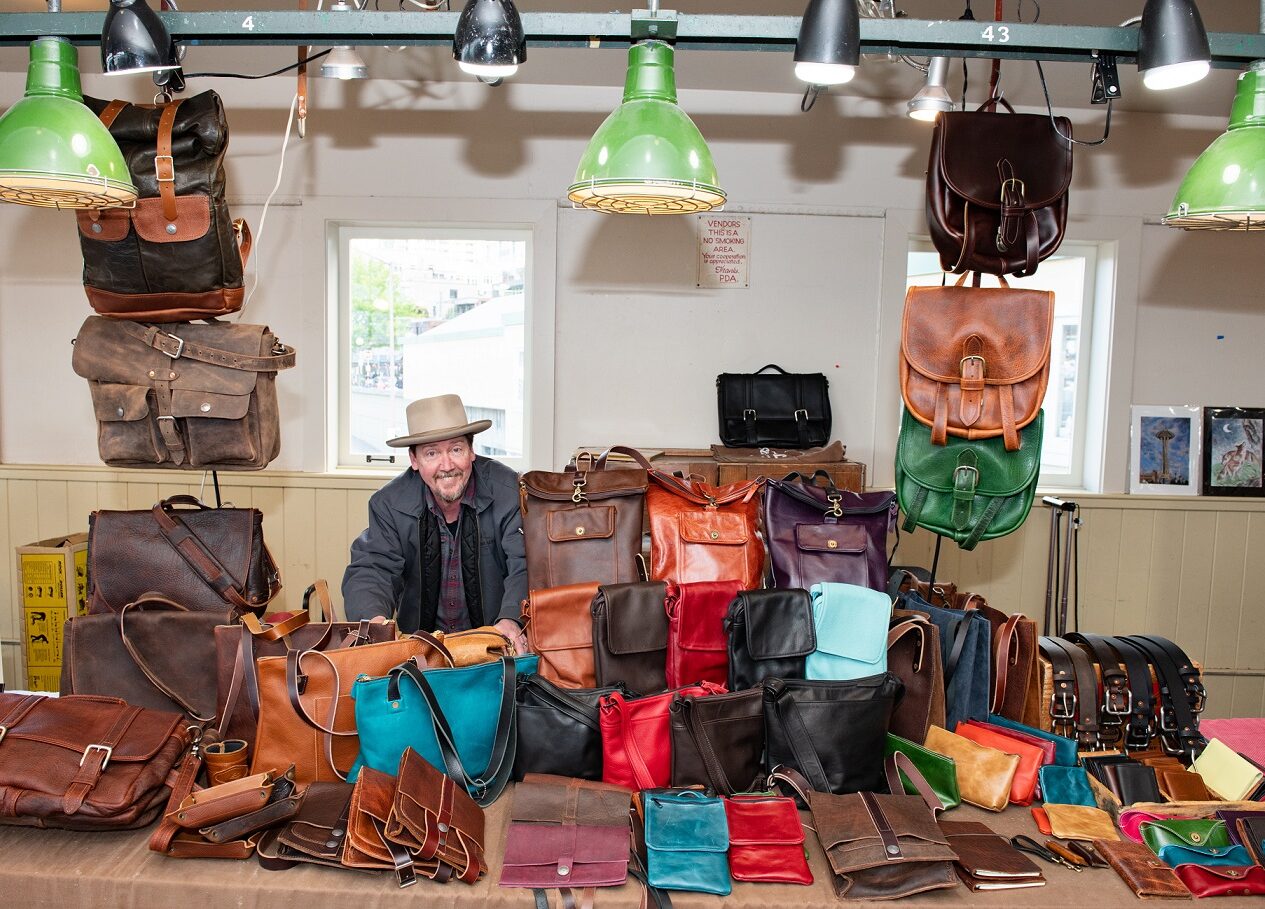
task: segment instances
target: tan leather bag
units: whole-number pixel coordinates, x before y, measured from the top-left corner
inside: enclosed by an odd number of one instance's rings
[[[1007,805],[1020,758],[974,742],[934,725],[929,727],[924,745],[927,749],[953,759],[956,763],[958,780],[962,800],[990,811],[1002,811]]]
[[[945,445],[948,434],[973,440],[1003,436],[1008,452],[1020,449],[1019,430],[1031,423],[1040,411],[1049,375],[1054,304],[1053,292],[1010,288],[1002,277],[1000,288],[965,287],[965,274],[953,287],[913,286],[907,293],[902,327],[900,381],[905,406],[917,421],[931,428],[931,443]]]
[[[481,626],[473,629],[448,633],[436,630],[430,637],[443,646],[443,651],[432,647],[428,652],[424,661],[430,668],[460,667],[495,661],[503,655],[515,656],[514,644],[503,634],[492,626]]]
[[[598,583],[584,583],[542,590],[532,590],[522,605],[523,622],[530,651],[540,655],[538,674],[564,688],[597,688],[595,673],[591,605],[599,587]]]

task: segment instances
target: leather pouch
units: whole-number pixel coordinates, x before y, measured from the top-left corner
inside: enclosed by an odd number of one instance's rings
[[[1009,754],[976,743],[936,726],[931,726],[924,746],[934,752],[953,758],[956,764],[959,787],[963,801],[991,811],[1002,811],[1007,805],[1020,759],[1017,755]]]
[[[1183,845],[1166,845],[1157,852],[1159,858],[1171,867],[1177,868],[1182,865],[1192,864],[1208,867],[1243,867],[1252,863],[1251,855],[1241,846],[1197,848]]]
[[[650,886],[665,889],[728,895],[732,888],[727,855],[729,840],[725,809],[721,799],[707,796],[696,790],[666,791],[647,792],[644,798],[648,880]]]
[[[979,744],[1020,758],[1011,785],[1009,801],[1019,805],[1029,805],[1033,801],[1044,754],[1043,749],[1038,746],[1029,744],[1007,735],[972,723],[959,723],[955,730],[956,734]]]
[[[532,589],[522,607],[522,616],[530,650],[540,656],[539,675],[564,688],[595,688],[596,684],[593,656],[591,605],[598,588],[597,583],[579,583],[546,589]]]
[[[1191,765],[1191,770],[1199,774],[1210,791],[1223,799],[1236,800],[1249,798],[1261,785],[1263,777],[1262,771],[1218,739],[1213,738]]]
[[[1197,897],[1265,895],[1265,869],[1259,866],[1241,867],[1206,867],[1192,864],[1176,867],[1175,872],[1190,892]]]
[[[487,868],[484,853],[484,812],[460,785],[433,767],[410,748],[402,756],[398,770],[394,798],[384,832],[389,841],[400,844],[411,853],[416,874],[444,882],[454,877],[472,885]]]
[[[671,774],[671,746],[669,711],[674,698],[681,696],[703,697],[724,692],[724,687],[705,682],[701,685],[685,687],[655,695],[627,700],[618,692],[603,697],[600,703],[600,722],[603,756],[603,781],[634,789],[653,789],[668,786]]]
[[[939,820],[939,825],[950,846],[957,855],[957,864],[962,878],[972,890],[986,890],[1014,887],[1032,886],[1045,883],[1040,870],[1031,860],[983,823]]]
[[[1041,766],[1054,764],[1056,748],[1055,744],[1046,739],[1031,735],[1025,732],[1008,727],[1003,727],[993,723],[984,721],[971,719],[964,721],[965,725],[973,726],[1040,749],[1041,755]]]
[[[732,878],[737,881],[765,882],[810,885],[813,881],[804,846],[805,838],[794,799],[762,794],[738,794],[724,799],[729,835],[729,865]]]
[[[946,721],[945,692],[939,629],[927,616],[910,610],[897,609],[893,611],[887,639],[887,668],[904,684],[905,692],[893,711],[889,728],[892,733],[912,742],[920,743],[925,739],[927,728],[933,724],[943,727]]]
[[[294,786],[291,770],[274,781],[272,794],[268,803],[255,811],[229,819],[213,826],[201,828],[199,832],[208,841],[215,843],[225,843],[247,837],[260,831],[288,822],[297,814],[302,798]]]
[[[1141,899],[1189,899],[1191,894],[1178,876],[1145,846],[1136,842],[1112,840],[1093,840],[1093,847],[1108,863],[1129,888]]]
[[[1116,817],[1120,830],[1124,837],[1136,843],[1142,843],[1141,825],[1151,821],[1178,819],[1184,815],[1156,810],[1144,810],[1134,807],[1121,810]]]
[[[1061,766],[1072,767],[1078,766],[1077,747],[1075,740],[1027,725],[996,714],[989,714],[988,722],[1004,728],[1009,728],[1051,742],[1054,746],[1054,763]]]
[[[1105,764],[1104,771],[1108,780],[1108,787],[1118,798],[1122,806],[1128,806],[1140,802],[1152,803],[1162,801],[1154,768],[1140,763]]]
[[[667,585],[663,580],[600,586],[592,604],[594,655],[597,687],[606,687],[622,683],[631,691],[651,693],[667,689],[665,669],[668,633],[668,621],[666,611]]]
[[[1080,805],[1090,807],[1097,807],[1097,802],[1090,786],[1086,772],[1083,768],[1050,765],[1040,768],[1039,775],[1042,798],[1046,804]]]
[[[726,637],[722,623],[729,606],[739,592],[737,581],[715,580],[680,584],[673,597],[670,584],[666,607],[669,624],[667,658],[665,669],[667,687],[671,688],[707,681],[722,686],[726,684],[728,675]]]
[[[441,661],[434,660],[434,654],[427,654],[427,665],[433,668],[459,668],[499,661],[502,656],[515,656],[516,652],[514,645],[506,636],[493,626],[482,626],[452,633],[436,631],[431,634],[447,651],[448,659]]]
[[[669,711],[669,722],[671,741],[671,783],[672,787],[704,786],[717,794],[726,795],[753,790],[763,775],[763,757],[766,743],[762,693],[758,688],[713,695],[701,698],[679,696],[672,701]]]
[[[175,811],[168,813],[167,819],[181,828],[195,830],[215,825],[232,818],[258,810],[268,803],[273,787],[273,772],[269,771],[193,792],[184,799]]]
[[[1052,835],[1062,839],[1079,840],[1120,839],[1110,814],[1098,808],[1076,805],[1046,804],[1044,810],[1049,821]]]
[[[937,753],[890,733],[886,737],[885,756],[898,752],[904,754],[918,769],[946,810],[957,807],[961,802],[956,765],[953,759]],[[905,794],[916,795],[918,791],[912,781],[902,773],[901,778]]]
[[[590,689],[562,689],[537,675],[518,676],[516,701],[517,744],[512,777],[519,781],[528,773],[558,774],[590,780],[601,780],[602,762],[599,704],[601,697],[618,691],[626,697],[632,696],[622,685]]]
[[[730,604],[724,622],[728,648],[728,689],[734,692],[757,686],[766,678],[805,678],[805,657],[817,647],[809,593],[802,589],[742,590]]]
[[[306,788],[298,814],[287,824],[276,832],[274,845],[271,850],[264,848],[270,837],[265,837],[260,844],[260,855],[290,863],[301,862],[343,867],[341,860],[346,832],[353,786],[342,782],[314,782]]]
[[[1231,845],[1226,823],[1220,820],[1202,819],[1187,819],[1183,820],[1157,820],[1143,823],[1140,828],[1141,840],[1157,854],[1162,848],[1172,845],[1199,848],[1227,847]]]
[[[1158,769],[1155,773],[1159,791],[1167,801],[1209,801],[1214,799],[1204,783],[1202,777],[1179,766],[1174,769]]]
[[[855,585],[830,582],[814,584],[810,591],[812,602],[817,649],[806,658],[805,678],[817,680],[851,680],[881,674],[887,670],[887,638],[892,608],[890,598],[884,593]]]

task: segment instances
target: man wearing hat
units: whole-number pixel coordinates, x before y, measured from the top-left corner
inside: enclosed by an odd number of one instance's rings
[[[401,633],[436,630],[448,632],[493,624],[525,653],[527,643],[517,620],[528,591],[524,541],[521,529],[517,474],[505,465],[473,453],[473,436],[491,427],[489,419],[470,422],[458,395],[443,395],[413,401],[406,410],[408,434],[388,441],[389,446],[409,449],[410,467],[373,495],[369,503],[369,526],[351,545],[351,560],[343,579],[342,592],[349,619],[395,618]]]

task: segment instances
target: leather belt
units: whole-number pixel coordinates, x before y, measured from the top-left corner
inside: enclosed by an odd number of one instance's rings
[[[1130,715],[1132,707],[1132,692],[1129,686],[1129,677],[1120,667],[1120,660],[1107,638],[1101,635],[1075,632],[1064,635],[1065,640],[1084,645],[1090,649],[1099,668],[1101,676],[1101,696],[1099,708],[1100,733],[1104,746],[1113,747],[1123,738],[1124,718]]]
[[[1050,661],[1055,673],[1055,693],[1051,706],[1051,715],[1059,725],[1074,726],[1078,745],[1098,747],[1101,743],[1098,715],[1098,681],[1091,662],[1085,653],[1074,644],[1059,638],[1043,637],[1039,641],[1042,652]],[[1068,704],[1066,693],[1074,683],[1075,695]],[[1055,717],[1055,706],[1061,707],[1061,717]]]
[[[1109,641],[1126,666],[1132,703],[1128,727],[1126,731],[1124,745],[1126,751],[1147,749],[1155,733],[1153,689],[1150,665],[1144,651],[1126,637],[1110,637]]]
[[[1145,652],[1149,662],[1154,666],[1161,698],[1157,713],[1161,744],[1167,753],[1194,758],[1206,743],[1198,727],[1198,714],[1203,710],[1206,694],[1198,673],[1187,656],[1172,642],[1157,636],[1136,635],[1126,637]]]

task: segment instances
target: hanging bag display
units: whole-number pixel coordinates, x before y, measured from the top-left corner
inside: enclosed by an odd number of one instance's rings
[[[250,232],[244,221],[232,221],[227,207],[224,162],[229,135],[225,111],[218,93],[210,91],[157,106],[84,98],[84,103],[100,117],[121,149],[139,196],[134,207],[77,212],[84,267],[83,280],[89,301],[97,312],[115,318],[155,321],[185,321],[226,315],[241,310],[244,296],[244,271],[250,248]]]
[[[888,630],[892,607],[890,598],[884,593],[851,584],[824,583],[812,585],[811,593],[817,649],[806,657],[805,677],[809,679],[857,679],[887,672]]]
[[[935,119],[927,177],[926,212],[931,238],[940,255],[942,269],[957,273],[972,271],[1023,276],[1035,273],[1038,263],[1057,251],[1065,232],[1073,160],[1070,121],[1065,117],[1053,117],[1042,114],[1016,114],[1007,100],[993,96],[974,112],[946,111]],[[1008,111],[1005,115],[995,111],[998,103]]]
[[[792,374],[770,363],[753,373],[722,373],[716,379],[718,401],[719,435],[723,444],[730,447],[775,447],[805,449],[826,444],[830,437],[832,421],[827,378],[822,374]]]

